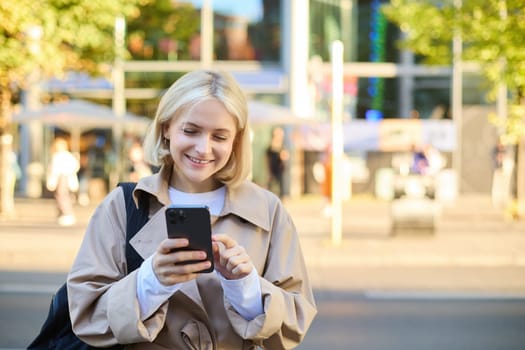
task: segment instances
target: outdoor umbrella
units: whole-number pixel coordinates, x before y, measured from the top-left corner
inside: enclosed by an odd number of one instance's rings
[[[46,125],[52,125],[71,132],[72,140],[72,151],[78,151],[80,135],[83,131],[96,128],[103,129],[111,129],[118,126],[125,130],[132,132],[144,132],[150,123],[149,118],[128,113],[122,116],[117,116],[110,107],[105,106],[98,104],[80,100],[72,100],[62,103],[56,103],[47,105],[38,110],[24,110],[13,116],[13,122],[21,124],[36,121],[40,122]]]

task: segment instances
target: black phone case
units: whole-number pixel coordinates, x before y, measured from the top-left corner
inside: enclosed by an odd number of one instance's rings
[[[189,241],[189,245],[181,250],[201,250],[206,252],[207,256],[206,260],[211,262],[210,268],[198,272],[212,272],[214,268],[211,234],[211,225],[209,209],[204,206],[182,206],[181,205],[168,207],[165,212],[168,237],[173,238],[187,238]],[[189,261],[184,264],[194,263],[200,261]]]

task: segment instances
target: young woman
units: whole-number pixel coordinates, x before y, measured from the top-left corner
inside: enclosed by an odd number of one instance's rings
[[[161,99],[153,124],[144,141],[145,156],[150,163],[161,167],[159,173],[140,179],[134,193],[135,198],[146,195],[149,203],[149,220],[130,242],[133,247],[144,260],[139,269],[127,274],[125,251],[126,214],[123,193],[120,188],[113,190],[95,211],[68,279],[69,304],[73,329],[80,339],[95,346],[108,346],[120,343],[131,349],[286,349],[296,347],[303,339],[316,313],[316,309],[297,234],[291,218],[276,196],[247,180],[252,162],[246,99],[234,79],[228,73],[203,70],[188,73],[174,83]],[[186,239],[167,239],[165,211],[169,204],[201,204],[209,207],[211,215],[215,272],[197,273],[210,266],[203,251],[181,251],[176,249],[189,245]],[[191,260],[198,262],[181,264]]]

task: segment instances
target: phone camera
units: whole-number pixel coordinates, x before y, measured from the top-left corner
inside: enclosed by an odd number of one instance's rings
[[[186,219],[186,214],[182,209],[178,211],[177,215],[178,219],[180,222],[184,222]]]
[[[171,223],[175,224],[176,223],[180,223],[184,222],[187,218],[185,211],[181,209],[177,209],[179,210],[169,210],[168,215],[168,217]]]

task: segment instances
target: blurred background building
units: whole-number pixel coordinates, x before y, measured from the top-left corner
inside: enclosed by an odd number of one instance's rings
[[[175,80],[187,71],[204,67],[224,69],[233,73],[251,100],[288,107],[293,117],[277,122],[270,116],[253,119],[254,145],[254,159],[261,159],[270,140],[270,130],[276,124],[282,124],[286,130],[286,143],[292,151],[286,177],[286,191],[291,195],[320,192],[312,170],[330,143],[330,99],[331,91],[330,44],[337,39],[344,43],[344,143],[352,171],[353,193],[380,193],[381,181],[386,181],[385,170],[395,167],[400,155],[410,151],[414,145],[430,144],[441,151],[446,160],[446,168],[452,168],[453,150],[461,150],[461,172],[451,176],[462,192],[490,192],[492,168],[491,150],[497,135],[487,120],[487,110],[495,108],[486,102],[483,82],[476,70],[466,67],[463,71],[463,106],[461,119],[452,115],[452,67],[421,66],[419,57],[398,48],[397,41],[402,35],[400,30],[386,19],[379,9],[385,0],[194,0],[180,1],[158,0],[144,8],[139,17],[116,26],[115,40],[119,54],[113,68],[113,80],[91,79],[73,72],[67,79],[46,81],[39,85],[40,93],[49,100],[59,95],[88,100],[111,106],[118,116],[127,112],[153,118],[159,95]],[[88,140],[95,140],[94,146],[115,138],[115,131],[95,130],[84,133],[80,146],[83,153],[89,149]],[[254,162],[253,181],[265,185],[267,175],[263,162]],[[30,142],[32,136],[26,136],[25,142]]]

